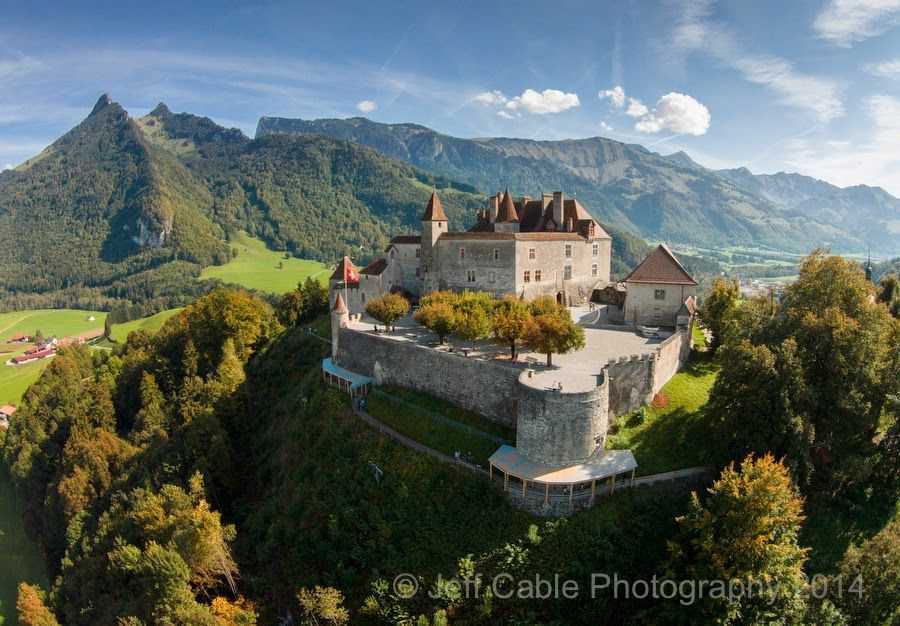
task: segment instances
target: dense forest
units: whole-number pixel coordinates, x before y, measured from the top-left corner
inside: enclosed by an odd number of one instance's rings
[[[273,136],[251,141],[238,130],[222,128],[208,119],[187,114],[173,114],[162,104],[144,118],[132,119],[123,108],[104,95],[84,121],[37,156],[0,178],[0,310],[61,306],[103,310],[136,306],[148,313],[185,304],[215,286],[198,280],[202,267],[227,262],[232,255],[228,234],[242,229],[264,240],[270,247],[299,257],[331,262],[347,253],[363,264],[382,251],[391,235],[416,231],[431,188],[439,189],[445,209],[456,228],[468,227],[474,221],[474,209],[486,202],[476,189],[417,169],[359,145],[329,138]],[[622,276],[641,259],[647,248],[638,237],[614,230],[614,272]]]
[[[308,329],[327,335],[327,317],[309,321],[324,304],[320,289],[310,282],[280,301],[277,309],[245,291],[215,290],[174,316],[154,337],[137,331],[111,353],[65,348],[27,394],[2,445],[2,456],[26,505],[26,522],[45,552],[53,588],[21,587],[18,608],[22,624],[357,624],[574,624],[578,623],[685,624],[897,624],[900,601],[900,520],[895,513],[900,489],[900,325],[855,263],[817,253],[804,261],[799,278],[780,303],[764,300],[739,303],[733,286],[717,282],[703,309],[722,368],[701,427],[710,431],[717,478],[709,488],[692,494],[663,486],[618,492],[592,509],[567,519],[545,521],[515,510],[488,481],[401,447],[360,424],[345,396],[322,385],[318,367],[329,346]],[[599,572],[631,581],[745,580],[767,582],[759,595],[649,598],[591,586]],[[805,546],[812,527],[845,515],[866,516],[866,532],[829,564]],[[575,580],[581,591],[575,598],[523,596],[512,581],[555,580]],[[463,593],[459,581],[473,581],[483,593]],[[392,582],[401,573],[411,574],[403,587]]]

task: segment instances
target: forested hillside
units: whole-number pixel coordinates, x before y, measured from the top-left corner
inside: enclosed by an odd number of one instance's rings
[[[45,549],[53,586],[48,595],[30,586],[20,589],[20,614],[27,625],[157,624],[234,626],[294,619],[294,623],[421,624],[770,623],[819,624],[882,624],[898,617],[900,546],[900,454],[897,340],[900,328],[854,263],[818,254],[809,257],[773,316],[767,298],[736,306],[730,289],[715,296],[702,313],[719,335],[719,374],[709,405],[694,416],[710,457],[718,459],[716,483],[693,498],[671,485],[620,491],[588,511],[552,522],[517,512],[487,480],[396,445],[355,417],[346,396],[322,385],[319,367],[330,346],[301,326],[281,330],[269,305],[242,291],[216,290],[170,319],[155,337],[138,331],[112,353],[64,349],[26,396],[2,444],[2,457],[26,506],[26,523]],[[594,574],[618,575],[622,580],[767,580],[773,584],[762,598],[695,597],[691,603],[591,589]],[[581,592],[573,597],[518,594],[512,581],[555,580],[575,580]],[[838,593],[838,578],[851,582],[864,575],[866,593]],[[463,594],[447,579],[481,581],[482,595]],[[420,587],[411,597],[392,582],[401,573]],[[803,575],[830,581],[833,587],[809,587]],[[327,319],[319,319],[312,328],[326,335]]]

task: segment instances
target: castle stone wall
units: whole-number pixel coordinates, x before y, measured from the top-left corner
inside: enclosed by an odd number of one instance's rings
[[[643,355],[623,356],[616,360],[610,360],[607,367],[607,372],[609,380],[609,413],[615,417],[635,410],[652,399],[654,382],[654,355],[648,354]]]
[[[667,339],[661,344],[656,357],[651,395],[656,394],[675,374],[687,360],[690,353],[692,341],[691,328],[680,330]]]
[[[449,401],[511,427],[516,427],[518,398],[517,393],[519,369],[411,343],[345,328],[341,328],[336,362],[347,369],[374,378],[378,384],[391,384],[415,389]]]
[[[516,447],[519,452],[530,460],[548,465],[560,466],[567,465],[587,459],[599,445],[604,444],[608,426],[608,385],[605,377],[597,387],[587,392],[577,393],[553,392],[529,386],[523,382],[529,373],[525,372],[520,376]]]

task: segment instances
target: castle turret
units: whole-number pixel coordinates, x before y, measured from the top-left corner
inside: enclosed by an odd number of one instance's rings
[[[563,192],[553,192],[552,199],[552,218],[557,230],[563,230],[564,226],[564,204],[565,200]]]
[[[873,271],[873,267],[871,261],[871,256],[870,251],[867,259],[867,263],[865,267],[865,277],[867,281],[872,282]]]
[[[442,234],[448,231],[448,219],[443,210],[440,200],[434,190],[422,218],[421,259],[424,294],[438,289],[438,260],[436,252],[437,241]]]
[[[519,222],[518,213],[516,209],[511,195],[507,189],[501,202],[499,207],[499,211],[494,228],[494,232],[519,232]]]
[[[346,326],[349,322],[349,311],[341,294],[338,293],[333,307],[331,313],[332,354],[332,359],[336,361],[339,347],[339,332],[341,327]]]

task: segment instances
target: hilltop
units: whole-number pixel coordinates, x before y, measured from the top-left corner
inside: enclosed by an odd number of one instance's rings
[[[702,167],[682,152],[665,157],[636,144],[628,144],[601,137],[556,141],[504,138],[463,139],[449,136],[417,124],[380,124],[364,118],[307,120],[264,117],[258,122],[257,138],[278,134],[321,134],[370,146],[386,155],[486,190],[508,185],[517,190],[560,188],[575,194],[602,221],[648,239],[708,247],[731,245],[761,245],[787,251],[802,252],[823,244],[838,250],[861,251],[868,246],[896,254],[900,214],[900,201],[878,188],[839,188],[809,178],[812,189],[789,197],[773,191],[775,177],[739,176]]]

